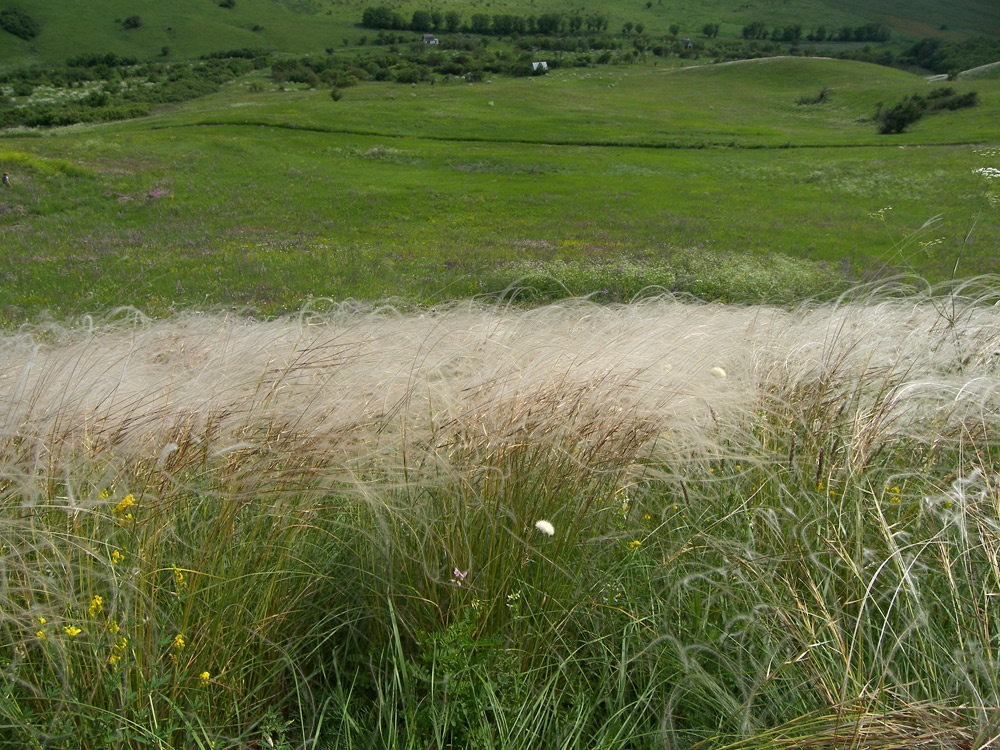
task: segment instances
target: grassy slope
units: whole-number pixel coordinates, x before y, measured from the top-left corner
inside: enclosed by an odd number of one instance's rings
[[[920,77],[893,69],[859,63],[819,59],[775,58],[708,66],[644,66],[572,70],[545,77],[493,81],[487,86],[451,85],[415,88],[369,85],[351,89],[343,102],[333,105],[324,91],[252,96],[232,89],[227,99],[207,99],[162,120],[163,124],[198,123],[266,124],[368,134],[472,140],[613,145],[668,146],[737,145],[741,146],[886,145],[887,139],[876,134],[872,124],[858,120],[873,115],[880,100],[890,104],[907,94],[928,91],[930,86]],[[987,105],[940,118],[928,118],[898,143],[976,143],[991,131],[996,110]],[[832,90],[831,102],[821,106],[798,106],[799,98],[816,96],[824,85]],[[974,88],[974,84],[956,84],[962,91]]]
[[[374,299],[399,295],[429,301],[487,291],[504,281],[492,275],[500,263],[532,260],[601,261],[630,258],[651,264],[699,256],[705,250],[765,255],[771,251],[855,269],[909,267],[932,279],[948,277],[958,257],[960,275],[994,270],[1000,231],[996,211],[983,206],[984,184],[971,170],[989,162],[977,153],[977,143],[997,143],[997,82],[975,81],[984,103],[973,110],[928,117],[903,137],[878,137],[857,117],[926,85],[920,78],[873,66],[824,60],[772,60],[691,70],[642,68],[559,71],[542,80],[499,80],[478,86],[360,85],[336,103],[324,91],[252,92],[244,84],[141,121],[71,129],[44,137],[0,140],[0,162],[14,174],[18,189],[3,196],[7,268],[0,296],[4,317],[11,323],[47,307],[72,314],[130,302],[155,313],[176,306],[247,303],[267,311],[295,308],[309,295]],[[673,140],[803,148],[627,148],[585,145],[594,142],[668,143]],[[794,101],[828,83],[835,90],[830,104],[803,108]],[[754,299],[735,278],[722,298]],[[564,146],[523,142],[546,138],[576,142]],[[886,226],[870,216],[887,205]],[[939,214],[942,219],[921,233],[919,227]],[[465,132],[491,141],[459,140]],[[375,131],[375,137],[336,131]],[[647,280],[672,285],[670,276]],[[829,270],[831,284],[845,278]]]
[[[221,49],[248,46],[295,52],[316,52],[330,46],[340,47],[345,37],[353,44],[370,32],[357,26],[366,2],[346,0],[239,0],[233,9],[219,8],[214,0],[166,0],[138,5],[134,0],[100,0],[53,3],[46,0],[20,0],[15,4],[41,23],[42,33],[29,43],[0,31],[0,68],[30,63],[61,61],[73,53],[114,51],[144,59],[158,55],[162,47],[169,46],[171,58],[183,58]],[[565,0],[539,0],[530,4],[513,0],[491,2],[434,4],[443,10],[459,9],[466,20],[474,13],[537,14],[554,10],[568,14],[583,8],[585,13],[598,11],[609,15],[609,31],[620,31],[623,21],[642,22],[651,37],[666,34],[672,23],[680,24],[682,34],[695,37],[706,22],[720,22],[720,37],[738,37],[744,24],[758,20],[770,25],[802,24],[803,28],[853,26],[875,21],[889,23],[900,37],[944,36],[959,38],[977,34],[1000,35],[1000,14],[992,3],[981,0],[962,0],[945,9],[923,7],[932,3],[896,3],[877,11],[862,3],[828,3],[821,0],[798,0],[770,6],[750,7],[740,0],[707,3],[655,2],[648,10],[643,4],[618,0],[585,6]],[[144,23],[141,28],[125,32],[115,20],[139,13]],[[400,12],[407,18],[412,10],[430,5],[417,2],[400,5]],[[947,33],[938,29],[942,23],[948,26]]]

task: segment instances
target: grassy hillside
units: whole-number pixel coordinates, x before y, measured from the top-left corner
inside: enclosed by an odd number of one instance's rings
[[[983,148],[998,141],[1000,82],[994,79],[950,84],[981,93],[978,107],[927,116],[904,135],[878,136],[870,117],[878,104],[933,87],[918,77],[876,66],[829,60],[776,59],[688,69],[641,66],[556,71],[541,79],[498,79],[478,85],[361,84],[334,102],[326,90],[282,90],[259,73],[206,97],[138,121],[56,130],[41,138],[22,135],[0,139],[0,165],[13,175],[14,188],[0,194],[5,266],[0,305],[5,322],[14,324],[45,309],[73,315],[131,303],[154,314],[191,306],[246,305],[265,313],[298,308],[310,296],[431,302],[500,290],[521,278],[551,294],[594,292],[625,300],[649,285],[732,301],[782,300],[829,293],[874,274],[914,272],[932,281],[995,270],[1000,243],[1000,217],[989,201],[991,184],[974,170],[997,162]],[[826,85],[831,93],[821,104],[797,104]]]
[[[61,61],[80,52],[111,52],[147,59],[160,55],[165,46],[169,57],[182,59],[222,49],[250,46],[289,52],[315,52],[331,46],[356,45],[362,36],[373,33],[358,26],[364,8],[378,3],[355,0],[237,0],[232,8],[221,7],[217,0],[164,0],[154,3],[139,3],[134,0],[69,0],[55,4],[46,0],[15,0],[4,4],[24,11],[39,23],[40,34],[27,42],[0,30],[0,67]],[[661,37],[676,23],[684,36],[698,36],[705,23],[720,23],[719,37],[739,37],[743,26],[758,21],[768,26],[798,24],[808,31],[822,24],[829,29],[875,22],[889,24],[898,38],[937,37],[959,39],[974,35],[1000,36],[1000,11],[988,0],[966,0],[949,4],[946,9],[935,3],[899,3],[872,9],[865,3],[831,3],[814,0],[758,5],[736,1],[679,3],[674,0],[656,0],[647,7],[639,2],[617,0],[584,6],[564,0],[538,0],[529,4],[515,0],[489,2],[434,4],[439,11],[458,10],[467,22],[473,13],[534,15],[556,11],[565,14],[599,12],[607,15],[609,33],[619,33],[625,22],[642,23],[648,36]],[[414,10],[429,8],[430,4],[403,3],[393,5],[408,21]],[[143,22],[139,28],[126,30],[120,21],[137,14]]]
[[[342,102],[332,103],[327,91],[253,94],[234,88],[222,96],[191,104],[173,117],[166,115],[159,122],[169,124],[216,123],[282,125],[326,131],[442,139],[589,145],[782,147],[787,146],[886,145],[870,122],[880,102],[890,104],[908,94],[927,92],[933,88],[921,77],[881,66],[821,59],[771,58],[705,66],[647,65],[570,70],[541,78],[493,79],[487,86],[441,85],[416,87],[367,85],[351,89]],[[994,131],[994,107],[986,105],[923,121],[903,143],[978,143]],[[825,86],[830,98],[821,104],[805,105],[798,101],[817,96]],[[992,84],[954,83],[958,90],[991,89]]]

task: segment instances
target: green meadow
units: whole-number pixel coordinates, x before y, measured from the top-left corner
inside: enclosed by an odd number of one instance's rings
[[[266,68],[236,77],[208,96],[158,106],[130,121],[0,131],[0,165],[12,182],[0,190],[0,746],[61,750],[259,748],[758,750],[794,747],[971,750],[995,745],[1000,694],[1000,463],[998,459],[1000,196],[1000,76],[943,80],[855,61],[792,56],[725,63],[631,54],[635,64],[584,65],[566,55],[541,77],[432,78],[413,85],[367,80],[335,91],[274,79]],[[234,8],[97,0],[78,18],[40,0],[22,0],[43,27],[35,41],[0,47],[0,66],[59,61],[83,29],[95,50],[179,59],[216,49],[216,39],[296,53],[362,54],[361,2],[236,0]],[[850,24],[895,18],[893,28],[960,38],[997,28],[993,3],[961,2],[945,16],[931,3],[839,4],[668,6],[607,3],[615,23],[646,17],[652,32],[718,20],[732,37],[746,21]],[[928,113],[899,135],[878,134],[875,113],[946,87],[979,97],[974,107]],[[81,88],[36,86],[31,98],[77,96]],[[525,10],[497,1],[463,6],[463,13]],[[126,31],[112,19],[139,12],[144,24]],[[139,68],[116,92],[144,84]],[[572,8],[539,0],[532,13]]]
[[[973,108],[927,116],[901,136],[878,135],[870,118],[877,109],[933,87],[918,76],[857,62],[780,58],[704,67],[633,66],[562,69],[540,78],[406,85],[362,83],[334,102],[327,91],[278,86],[259,72],[218,92],[131,122],[60,129],[42,135],[10,133],[0,143],[0,157],[16,186],[2,195],[6,284],[0,290],[0,312],[9,324],[48,310],[71,316],[130,304],[154,316],[182,308],[233,305],[264,315],[294,310],[310,298],[382,300],[422,304],[501,291],[525,279],[543,296],[596,293],[624,301],[650,287],[726,301],[777,301],[836,294],[857,282],[905,273],[934,283],[995,269],[999,214],[989,204],[989,182],[973,170],[992,164],[999,83],[994,78],[949,83],[958,91],[977,90],[982,103]],[[825,87],[832,93],[822,104],[799,104]]]

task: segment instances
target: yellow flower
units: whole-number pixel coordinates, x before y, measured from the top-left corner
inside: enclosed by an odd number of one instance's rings
[[[95,595],[92,599],[90,606],[88,610],[88,615],[93,618],[103,610],[103,600],[101,596]]]
[[[208,684],[211,678],[211,674],[207,671],[203,671],[199,676],[199,678],[204,684]]]
[[[111,560],[113,564],[117,564],[124,560],[124,554],[118,550],[114,550],[111,555]]]
[[[109,632],[113,634],[113,635],[118,633],[120,629],[119,624],[113,620],[108,623],[108,628]]]
[[[81,633],[81,629],[74,626],[64,626],[63,630],[69,637],[74,637]]]
[[[40,616],[38,619],[39,620],[39,624],[42,625],[46,624],[47,622],[46,618]]]
[[[104,499],[106,499],[110,497],[110,493],[109,489],[105,488],[104,488],[100,491],[99,496],[99,498]]]
[[[44,631],[40,630],[38,630],[35,634],[37,638],[38,638],[43,641],[47,640],[47,637]]]
[[[182,589],[186,588],[187,584],[183,573],[179,567],[175,566],[173,568],[173,576],[176,589]]]
[[[816,486],[817,491],[821,491],[824,489],[824,485],[822,482],[818,482]]]
[[[134,495],[130,494],[126,496],[117,504],[113,510],[114,515],[122,516],[127,512],[129,508],[135,504],[135,500]],[[131,519],[131,512],[124,516],[127,519]]]
[[[180,634],[176,634],[173,640],[172,647],[179,651],[185,649],[185,642],[183,636]]]
[[[115,665],[121,660],[122,656],[121,654],[114,652],[109,656],[108,662],[112,665]]]
[[[629,543],[629,549],[635,549],[641,546],[642,542],[639,540],[634,540]]]
[[[644,514],[644,520],[647,521],[647,522],[651,520],[651,515],[647,513],[648,514]]]

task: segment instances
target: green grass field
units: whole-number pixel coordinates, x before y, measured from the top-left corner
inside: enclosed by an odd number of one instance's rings
[[[997,142],[998,81],[952,82],[956,90],[978,90],[982,103],[971,109],[928,116],[902,136],[878,136],[870,119],[878,106],[933,87],[917,76],[862,63],[786,58],[701,67],[636,66],[559,70],[543,78],[412,86],[369,83],[354,87],[337,103],[323,90],[281,90],[258,73],[219,92],[136,121],[56,130],[40,138],[12,134],[0,141],[0,160],[15,182],[0,198],[6,264],[0,314],[9,325],[47,310],[72,316],[131,304],[155,316],[177,308],[235,305],[264,314],[298,309],[310,296],[427,303],[500,291],[522,278],[548,289],[554,280],[573,295],[603,290],[611,299],[628,299],[650,285],[730,301],[784,300],[832,294],[872,276],[909,272],[933,282],[995,270],[1000,217],[988,201],[990,183],[972,170],[995,163],[983,150]],[[767,276],[774,254],[785,260],[783,281]],[[796,104],[827,86],[832,93],[822,105]]]

